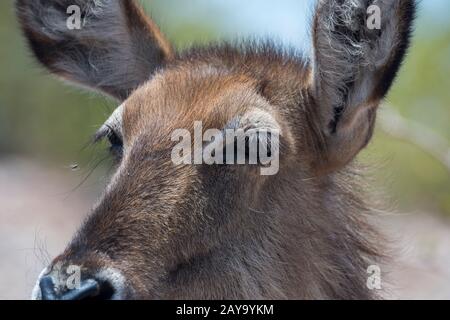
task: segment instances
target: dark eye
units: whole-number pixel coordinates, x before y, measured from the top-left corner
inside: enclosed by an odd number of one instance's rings
[[[110,144],[110,148],[109,148],[112,155],[118,159],[121,159],[123,152],[123,143],[122,139],[112,128],[108,128],[109,130],[107,134],[107,137]]]

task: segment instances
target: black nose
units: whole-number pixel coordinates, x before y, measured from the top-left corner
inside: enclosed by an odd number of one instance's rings
[[[80,286],[74,289],[66,290],[57,290],[54,282],[51,276],[46,276],[41,279],[39,284],[41,291],[41,300],[83,300],[96,299],[105,300],[110,299],[113,294],[112,286],[108,283],[100,283],[96,280],[92,279],[88,279],[81,282]]]

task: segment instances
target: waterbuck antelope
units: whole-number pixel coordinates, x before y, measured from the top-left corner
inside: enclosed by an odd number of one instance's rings
[[[372,136],[377,108],[391,86],[408,48],[415,9],[414,0],[318,0],[312,26],[313,50],[311,58],[306,59],[266,43],[220,44],[176,52],[134,0],[17,0],[17,14],[31,49],[40,63],[57,76],[115,98],[120,106],[96,135],[98,139],[108,138],[118,166],[101,199],[65,251],[44,270],[33,293],[33,298],[40,299],[368,299],[380,297],[367,287],[367,267],[381,263],[380,239],[369,223],[368,211],[351,162]],[[176,142],[171,137],[173,131],[182,128],[193,131],[195,121],[201,121],[204,130],[234,127],[255,132],[266,127],[280,128],[279,171],[273,175],[260,175],[257,164],[240,165],[174,164],[171,155]],[[67,28],[68,8],[74,5],[81,9],[80,28]],[[73,287],[66,285],[72,266],[80,266],[80,285]],[[369,26],[371,8],[380,15],[379,27]]]

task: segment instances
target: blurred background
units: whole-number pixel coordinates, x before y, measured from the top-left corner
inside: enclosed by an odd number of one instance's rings
[[[0,4],[0,291],[0,299],[19,299],[28,298],[38,273],[49,260],[61,251],[85,216],[104,184],[110,166],[106,157],[106,146],[92,147],[89,143],[91,136],[116,106],[103,98],[70,87],[54,79],[34,63],[27,51],[15,20],[12,0],[2,0]],[[375,190],[382,190],[388,210],[380,212],[379,222],[400,250],[396,255],[396,263],[389,267],[392,298],[425,298],[450,299],[450,56],[450,3],[446,0],[427,0],[420,3],[419,17],[410,54],[389,97],[381,111],[376,135],[370,146],[360,157],[360,161],[369,166]],[[249,37],[273,38],[287,47],[294,47],[307,53],[310,49],[309,28],[315,0],[190,0],[144,0],[144,6],[172,42],[181,49],[195,43],[205,43],[212,40],[236,39]]]

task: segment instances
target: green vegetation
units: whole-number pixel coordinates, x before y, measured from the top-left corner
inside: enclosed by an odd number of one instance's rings
[[[450,24],[435,25],[425,17],[419,20],[415,38],[408,58],[386,103],[392,105],[407,119],[420,123],[445,138],[450,145]],[[371,158],[369,162],[377,161],[383,164],[377,173],[382,187],[391,186],[393,194],[392,198],[397,199],[405,210],[413,208],[419,209],[424,207],[440,211],[450,215],[450,173],[443,164],[439,162],[419,148],[413,143],[400,141],[378,130],[373,143],[365,153],[365,159]]]

